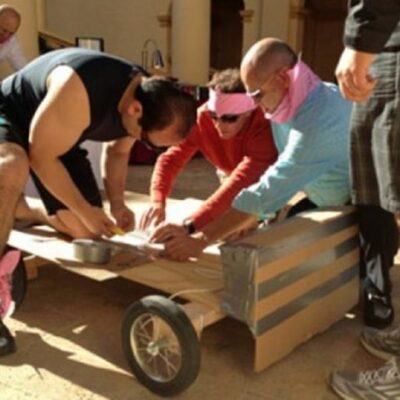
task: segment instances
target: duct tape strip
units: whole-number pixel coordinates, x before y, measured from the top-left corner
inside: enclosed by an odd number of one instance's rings
[[[314,257],[299,265],[260,284],[259,285],[257,291],[257,300],[260,300],[281,290],[299,280],[315,272],[315,271],[323,269],[325,266],[330,264],[358,247],[358,237],[353,237],[341,243],[335,247],[330,248],[321,253],[317,253]]]
[[[302,296],[280,308],[255,323],[254,327],[250,327],[254,335],[258,336],[278,325],[287,319],[298,313],[309,306],[316,301],[326,296],[335,290],[349,282],[358,276],[359,272],[358,263],[352,266],[334,278],[315,288],[306,293]]]

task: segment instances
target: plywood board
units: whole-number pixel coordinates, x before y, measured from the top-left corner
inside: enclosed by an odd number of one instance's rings
[[[129,235],[120,237],[114,237],[115,247],[111,261],[104,265],[84,263],[75,258],[73,252],[73,245],[69,239],[46,226],[37,226],[21,230],[13,230],[10,235],[9,244],[26,252],[56,264],[63,268],[95,280],[101,281],[123,275],[127,278],[164,291],[171,294],[185,289],[196,289],[195,297],[208,297],[200,293],[199,288],[205,286],[204,276],[209,277],[209,270],[211,265],[216,266],[220,261],[219,252],[217,246],[210,246],[198,261],[189,263],[193,268],[180,269],[186,264],[178,263],[160,258],[155,258],[129,244]],[[201,205],[202,201],[195,199],[175,200],[171,199],[169,203],[170,220],[174,222],[182,221],[186,217],[196,208]],[[126,196],[127,204],[136,212],[145,210],[149,205],[149,196],[130,192]],[[217,291],[222,289],[222,270],[217,267],[213,275],[214,279],[210,279],[211,287],[205,287],[205,293],[211,289]],[[160,283],[156,284],[153,275],[162,276],[165,270],[168,277],[174,276],[177,282],[181,281],[181,285],[171,284],[171,279],[166,279],[164,284]],[[140,266],[146,266],[143,270],[133,273],[126,272],[134,269]],[[211,295],[212,300],[206,300],[211,304],[215,304],[217,296]],[[153,269],[146,269],[150,264]],[[124,246],[118,246],[119,242]]]
[[[125,249],[113,255],[111,259],[110,263],[103,265],[84,263],[76,259],[73,254],[73,248],[72,243],[49,228],[41,226],[42,227],[29,228],[22,231],[14,230],[11,233],[8,242],[10,246],[20,249],[29,254],[39,257],[70,271],[98,281],[102,281],[119,276],[119,272],[123,270],[147,263],[151,261],[146,255]]]
[[[76,259],[73,254],[72,243],[54,232],[47,227],[28,228],[23,232],[15,230],[10,234],[9,244],[26,252],[59,265],[60,267],[95,280],[100,281],[121,276],[131,280],[163,291],[170,294],[182,293],[181,297],[190,300],[196,300],[219,308],[221,293],[223,286],[222,268],[220,264],[212,261],[209,257],[184,263],[176,262],[160,258],[153,258],[124,246],[122,250],[113,255],[111,261],[104,265],[84,263]]]

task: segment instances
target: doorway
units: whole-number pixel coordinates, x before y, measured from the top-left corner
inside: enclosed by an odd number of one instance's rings
[[[210,55],[210,68],[211,72],[218,70],[240,66],[242,54],[243,30],[242,19],[239,12],[244,9],[244,0],[212,0],[211,11],[211,32]]]
[[[302,58],[313,70],[318,75],[325,81],[335,81],[334,71],[343,48],[343,35],[344,23],[347,13],[347,0],[307,0],[305,3],[305,11],[304,30]]]

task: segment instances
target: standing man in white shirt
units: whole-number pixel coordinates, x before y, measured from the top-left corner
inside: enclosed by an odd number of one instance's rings
[[[20,69],[28,62],[23,54],[18,39],[14,36],[19,27],[21,22],[21,16],[14,8],[6,4],[0,5],[0,62],[7,61],[15,71]]]

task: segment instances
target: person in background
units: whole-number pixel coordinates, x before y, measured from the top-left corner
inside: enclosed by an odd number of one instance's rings
[[[244,188],[256,182],[269,166],[275,162],[277,153],[273,143],[270,125],[269,121],[265,119],[261,110],[256,105],[251,98],[247,96],[238,69],[228,69],[214,74],[208,85],[209,89],[209,101],[198,109],[197,123],[187,137],[158,158],[152,177],[150,194],[153,205],[142,217],[140,229],[145,229],[152,224],[157,225],[166,219],[166,201],[171,191],[174,180],[178,174],[198,151],[213,165],[217,168],[217,173],[221,179],[221,185],[182,225],[175,224],[175,233],[190,234],[202,228],[221,215],[228,209],[235,196]],[[172,230],[173,224],[169,224]]]
[[[400,0],[373,1],[353,0],[349,4],[349,12],[346,20],[344,38],[345,47],[336,70],[338,81],[344,97],[355,102],[352,119],[351,138],[352,198],[358,209],[361,244],[361,263],[365,289],[365,299],[369,312],[365,315],[367,323],[375,327],[366,328],[361,335],[361,342],[365,349],[374,355],[389,361],[378,369],[361,371],[337,371],[332,374],[330,382],[332,388],[342,399],[400,399],[400,329],[395,327],[384,331],[378,329],[388,326],[393,321],[394,315],[391,297],[391,284],[389,269],[393,266],[398,247],[399,234],[395,216],[400,210],[400,13]]]
[[[17,10],[6,4],[0,5],[0,61],[7,61],[16,72],[27,64],[27,61],[23,53],[19,42],[15,34],[19,28],[21,21],[21,17]]]

